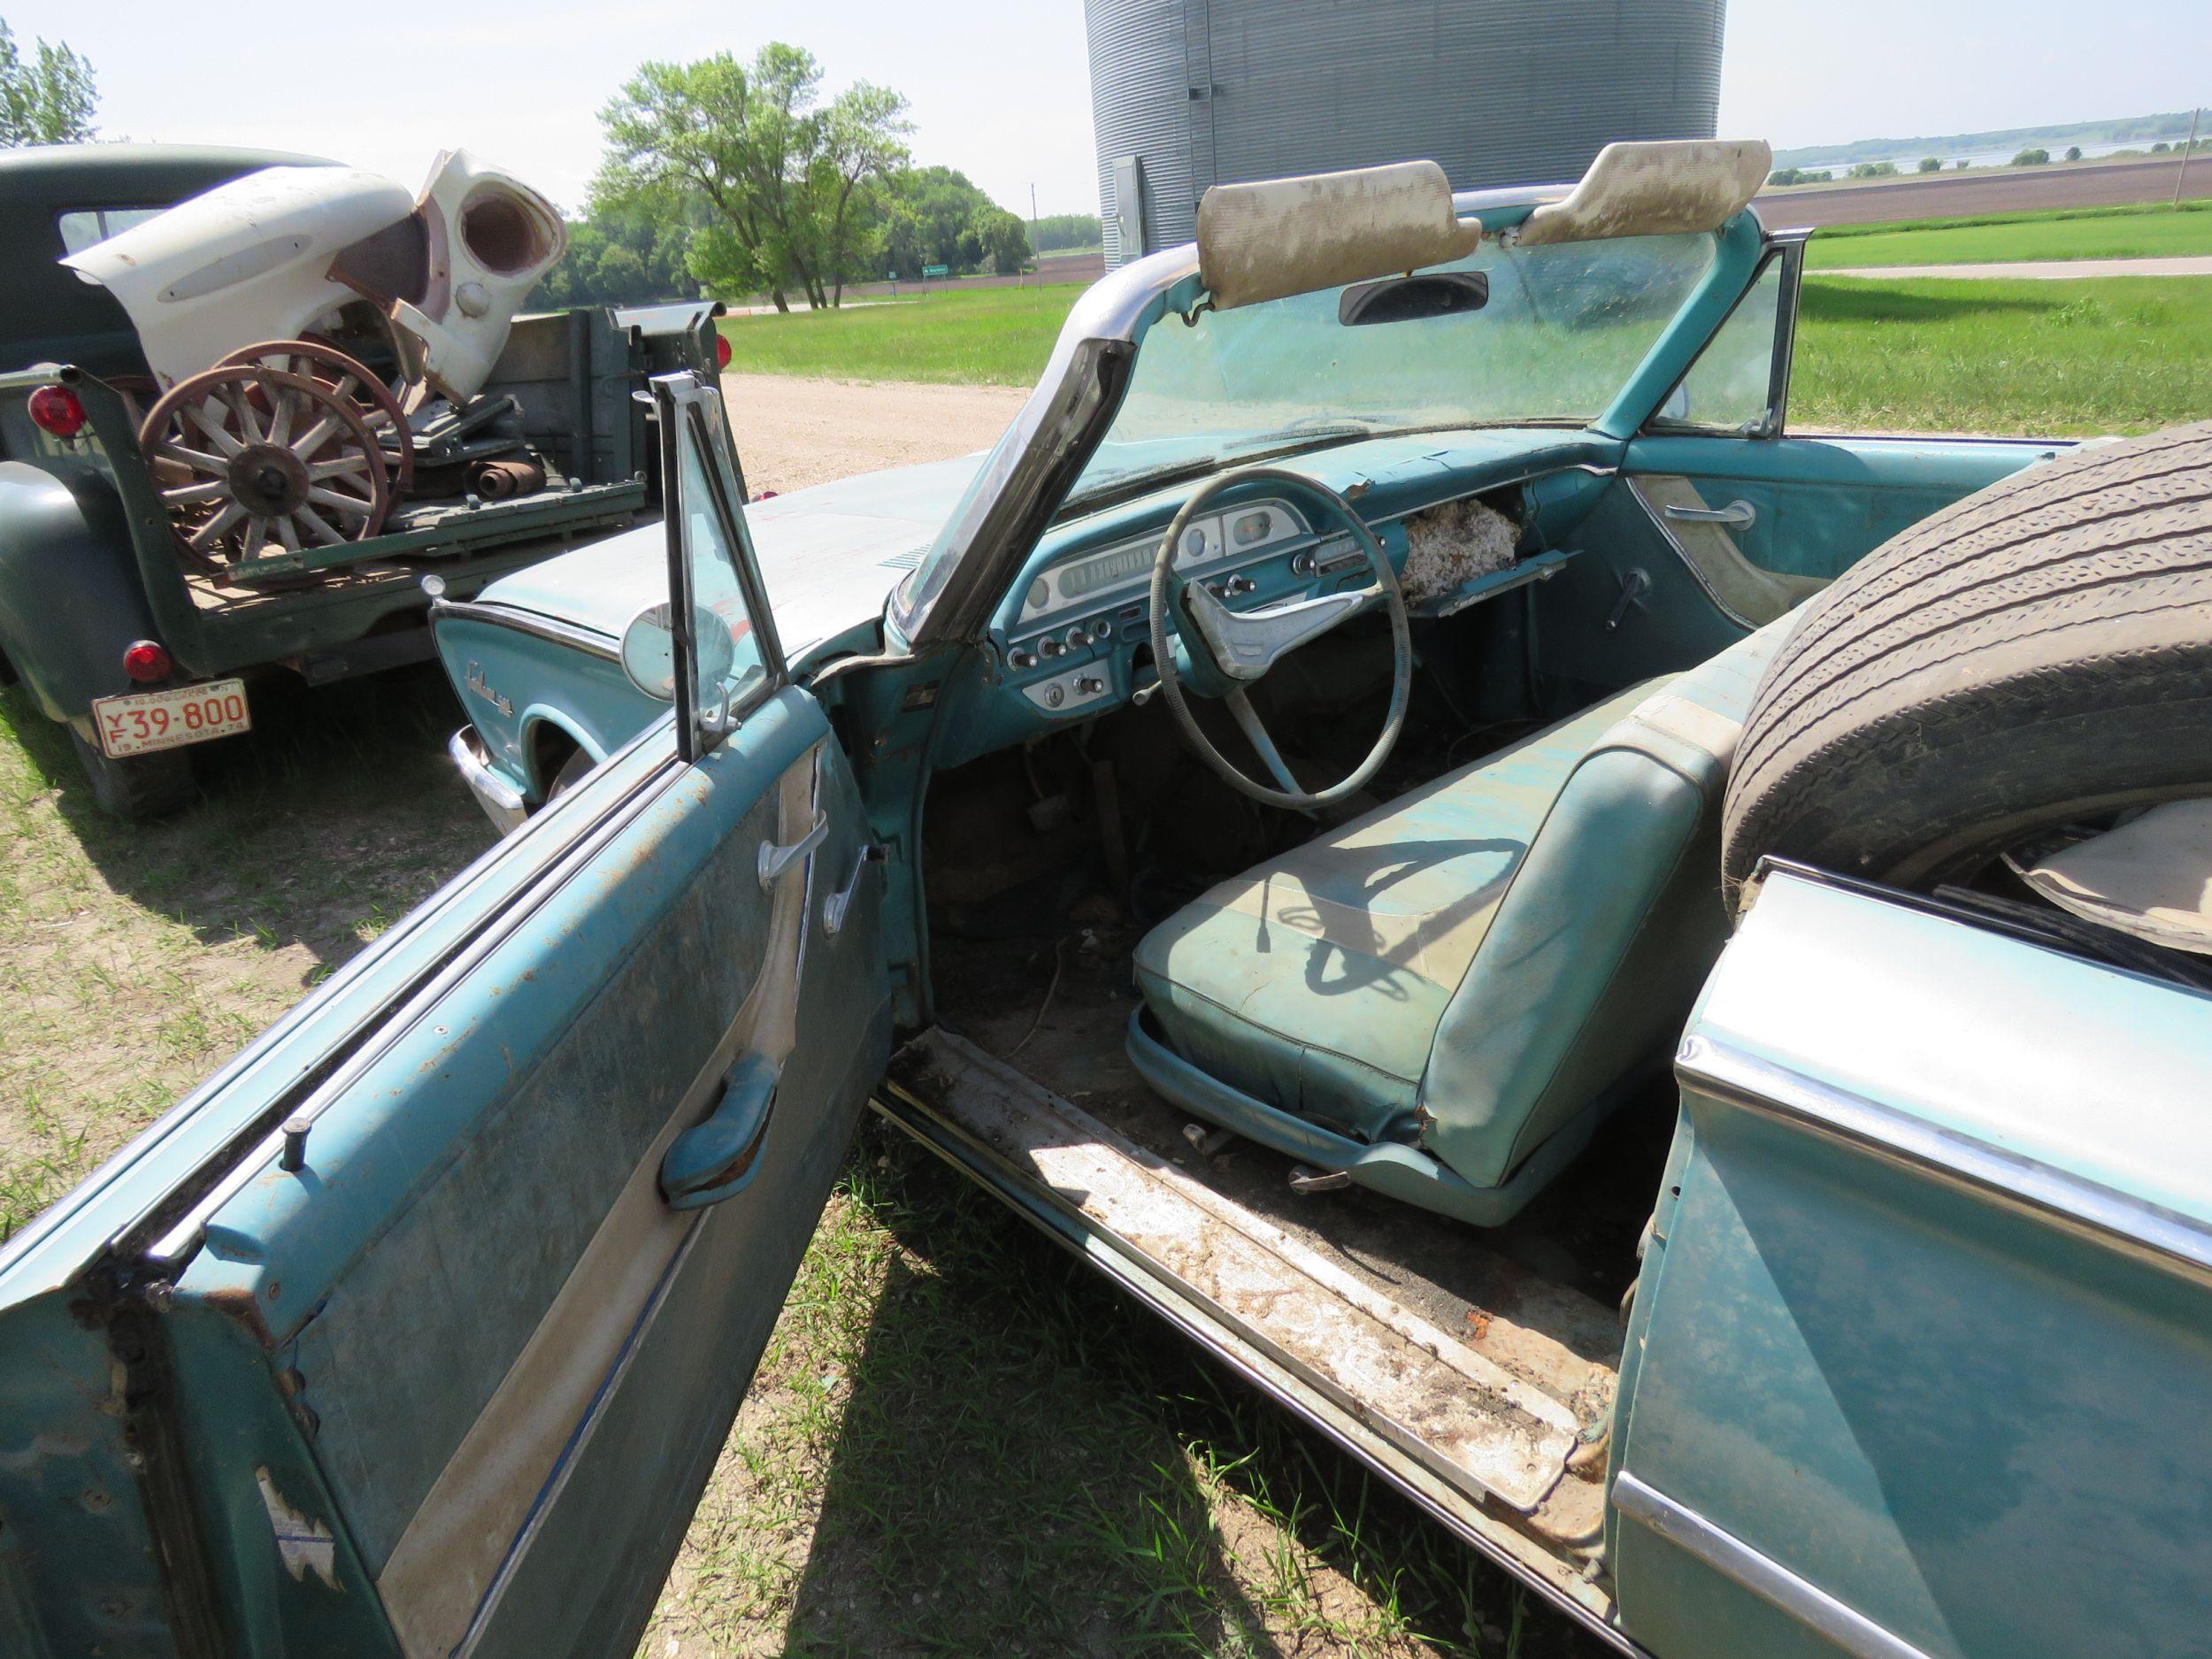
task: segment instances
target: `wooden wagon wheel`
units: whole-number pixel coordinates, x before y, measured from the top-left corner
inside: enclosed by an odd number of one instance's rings
[[[188,553],[204,560],[252,558],[273,540],[289,551],[367,540],[380,530],[393,501],[389,478],[377,437],[351,401],[316,379],[251,363],[220,365],[176,384],[149,412],[138,435],[178,539]]]
[[[306,338],[264,342],[240,349],[219,359],[216,366],[256,363],[285,373],[302,375],[323,384],[353,403],[385,449],[385,460],[392,471],[392,489],[395,498],[404,496],[411,491],[414,457],[411,435],[399,402],[387,384],[360,362],[326,341]]]

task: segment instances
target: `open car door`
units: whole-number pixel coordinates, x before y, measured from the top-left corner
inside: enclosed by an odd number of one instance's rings
[[[742,522],[735,459],[717,390],[684,374],[655,382],[669,500],[670,603],[659,647],[676,710],[546,813],[445,887],[0,1256],[0,1649],[9,1653],[608,1655],[633,1648],[737,1409],[889,1045],[889,1010],[864,818],[853,778],[816,701],[788,681]],[[652,672],[651,618],[627,641]]]

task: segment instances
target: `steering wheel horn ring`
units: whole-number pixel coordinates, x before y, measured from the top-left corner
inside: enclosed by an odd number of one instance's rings
[[[1396,572],[1371,529],[1341,495],[1309,474],[1261,464],[1218,474],[1194,490],[1166,529],[1153,565],[1148,605],[1152,651],[1162,692],[1187,745],[1223,780],[1254,800],[1290,810],[1309,810],[1342,800],[1364,787],[1388,756],[1402,732],[1410,692],[1413,659],[1409,618]],[[1191,520],[1232,488],[1261,480],[1289,485],[1325,503],[1351,534],[1376,574],[1372,586],[1240,612],[1232,610],[1194,580],[1171,595],[1175,553]],[[1306,791],[1291,773],[1245,693],[1285,654],[1325,633],[1379,597],[1390,619],[1394,653],[1392,696],[1381,733],[1365,758],[1346,777],[1322,791]],[[1196,723],[1187,698],[1168,627],[1171,601],[1186,649],[1225,684],[1223,700],[1279,787],[1261,784],[1219,752]]]

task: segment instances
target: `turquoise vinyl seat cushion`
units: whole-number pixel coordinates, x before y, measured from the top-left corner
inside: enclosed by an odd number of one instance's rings
[[[1666,1050],[1725,936],[1718,883],[1718,814],[1729,763],[1759,676],[1794,618],[1785,616],[1692,671],[1632,687],[1217,887],[1152,930],[1140,944],[1134,965],[1151,1019],[1172,1052],[1226,1090],[1353,1141],[1418,1148],[1477,1189],[1502,1187],[1541,1144]]]

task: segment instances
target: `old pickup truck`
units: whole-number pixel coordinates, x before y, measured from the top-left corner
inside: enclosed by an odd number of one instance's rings
[[[715,362],[710,305],[657,311],[642,325],[594,309],[518,319],[485,391],[518,404],[521,435],[550,465],[548,488],[513,499],[402,502],[373,538],[222,565],[187,558],[139,441],[140,419],[156,390],[139,338],[114,296],[58,263],[215,187],[270,167],[319,166],[313,158],[250,151],[119,143],[0,153],[0,654],[44,716],[66,726],[100,803],[127,817],[166,811],[190,795],[190,744],[249,726],[253,676],[285,671],[316,683],[425,659],[430,653],[422,577],[434,572],[454,595],[585,541],[634,525],[657,510],[656,459],[633,396],[651,373]]]
[[[540,789],[525,724],[580,709],[606,755],[0,1254],[0,1633],[23,1653],[611,1655],[634,1649],[865,1103],[982,1185],[1612,1648],[1667,1659],[2031,1659],[2201,1654],[2212,1552],[2212,982],[2204,806],[2212,774],[2212,427],[2106,445],[1805,435],[1786,413],[1801,239],[1759,221],[1763,144],[1615,145],[1577,186],[1454,195],[1427,163],[1210,192],[1195,243],[1123,266],[1076,305],[1035,393],[918,549],[910,514],[944,480],[885,474],[754,526],[717,385],[689,372],[652,384],[671,508],[661,525],[441,606],[439,629],[509,795]]]

